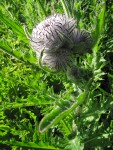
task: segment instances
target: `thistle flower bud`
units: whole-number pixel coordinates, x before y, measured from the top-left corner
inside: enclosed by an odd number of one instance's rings
[[[88,52],[89,47],[88,46],[90,42],[90,38],[88,34],[86,32],[82,32],[76,29],[75,31],[75,29],[76,21],[72,18],[66,18],[66,16],[64,15],[56,14],[49,17],[40,23],[36,25],[37,26],[33,29],[32,34],[30,39],[32,48],[36,51],[37,58],[39,59],[40,57],[41,52],[43,51],[42,62],[43,65],[47,65],[48,67],[53,68],[57,70],[63,70],[67,68],[72,62],[72,57],[77,53],[85,53],[84,50]]]
[[[42,63],[47,65],[48,67],[53,68],[54,68],[58,71],[62,70],[66,70],[66,68],[72,64],[72,60],[69,52],[68,49],[64,48],[66,49],[60,48],[58,52],[50,53],[52,52],[48,53],[44,53],[43,57],[42,58]]]

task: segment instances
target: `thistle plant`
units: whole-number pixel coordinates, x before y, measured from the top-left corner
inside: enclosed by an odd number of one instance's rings
[[[40,59],[41,55],[41,52],[43,52],[43,54],[41,62],[43,65],[47,65],[49,67],[58,71],[62,70],[66,70],[69,67],[73,65],[74,59],[75,58],[77,54],[82,55],[88,52],[91,52],[91,39],[90,34],[85,31],[82,31],[76,28],[76,20],[73,18],[67,18],[66,15],[56,14],[49,17],[40,23],[36,25],[32,32],[31,38],[30,39],[32,48],[36,51],[37,58]]]
[[[56,1],[38,0],[39,1],[29,0],[25,1],[11,0],[7,2],[4,0],[1,3],[0,19],[1,21],[0,61],[0,150],[5,149],[28,149],[59,150],[63,149],[74,150],[91,150],[95,149],[104,150],[113,149],[113,67],[112,59],[113,57],[112,51],[113,43],[111,31],[112,21],[112,8],[111,1],[99,0],[101,1],[75,0],[60,0]],[[23,24],[30,29],[31,29],[35,23],[40,22],[34,28],[29,37],[25,35],[29,32],[24,32]],[[59,13],[49,17],[44,20],[45,16],[49,16],[51,12]],[[31,47],[34,49],[37,55],[37,59]],[[50,71],[49,73],[43,72],[40,67],[46,71]],[[52,72],[56,69],[56,74]],[[60,13],[65,13],[65,15],[61,15]],[[65,74],[69,76],[68,80]],[[91,31],[91,35],[87,31]],[[38,59],[39,65],[36,63]],[[86,29],[86,31],[81,29]],[[29,46],[30,41],[31,46]]]

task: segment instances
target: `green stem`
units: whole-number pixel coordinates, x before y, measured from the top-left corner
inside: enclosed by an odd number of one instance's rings
[[[42,11],[45,16],[46,16],[46,14],[45,9],[44,9],[42,4],[41,4],[40,0],[37,1],[37,2]]]
[[[68,19],[70,17],[70,13],[67,5],[65,1],[66,0],[60,0],[65,14]]]

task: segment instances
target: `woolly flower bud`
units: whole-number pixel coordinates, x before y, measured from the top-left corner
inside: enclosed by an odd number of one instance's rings
[[[36,25],[36,26],[33,30],[31,37],[31,44],[34,49],[40,51],[44,49],[47,53],[48,50],[48,52],[52,51],[52,52],[57,50],[61,47],[62,47],[66,40],[69,42],[67,39],[67,36],[68,38],[70,33],[70,36],[72,31],[73,31],[75,25],[75,21],[72,19],[67,20],[65,15],[62,15],[56,14],[52,16],[47,18],[47,19]],[[67,46],[69,47],[72,45]]]
[[[62,70],[64,69],[72,63],[72,55],[74,55],[77,53],[79,53],[79,43],[82,48],[80,49],[80,53],[84,53],[83,51],[83,47],[85,47],[85,49],[88,49],[88,44],[90,40],[89,35],[86,34],[86,32],[80,32],[79,30],[75,30],[76,21],[72,18],[67,19],[65,15],[56,14],[49,17],[40,23],[36,25],[37,26],[33,29],[32,34],[30,39],[32,48],[36,51],[37,58],[39,59],[40,57],[41,52],[43,51],[42,62],[42,64],[46,65],[51,68],[53,68],[57,70]]]
[[[60,69],[65,70],[66,70],[67,66],[71,66],[69,65],[72,64],[72,60],[70,56],[70,54],[68,50],[69,49],[66,49],[60,48],[58,52],[50,53],[44,53],[42,61],[42,63],[47,65],[47,66],[51,68],[55,68],[57,70],[62,70]]]

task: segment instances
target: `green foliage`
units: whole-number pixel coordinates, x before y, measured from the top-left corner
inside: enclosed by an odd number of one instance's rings
[[[113,21],[112,8],[113,8],[112,1],[96,0],[92,1],[84,0],[56,0],[58,1],[38,0],[8,0],[10,1],[2,0],[0,7],[1,10],[0,15],[1,24],[0,26],[1,30],[0,53],[1,57],[0,58],[0,149],[10,149],[15,150],[20,149],[55,149],[78,150],[102,150],[113,149],[113,40],[112,19]],[[30,46],[30,42],[23,27],[27,26],[29,34],[36,23],[40,22],[53,13],[65,13],[67,17],[72,16],[77,20],[77,27],[81,29],[87,29],[91,34],[93,39],[92,52],[93,53],[75,58],[76,67],[81,68],[78,78],[76,75],[72,75],[67,72],[63,72],[57,73],[52,71],[46,67],[44,69],[36,59],[36,55]]]

